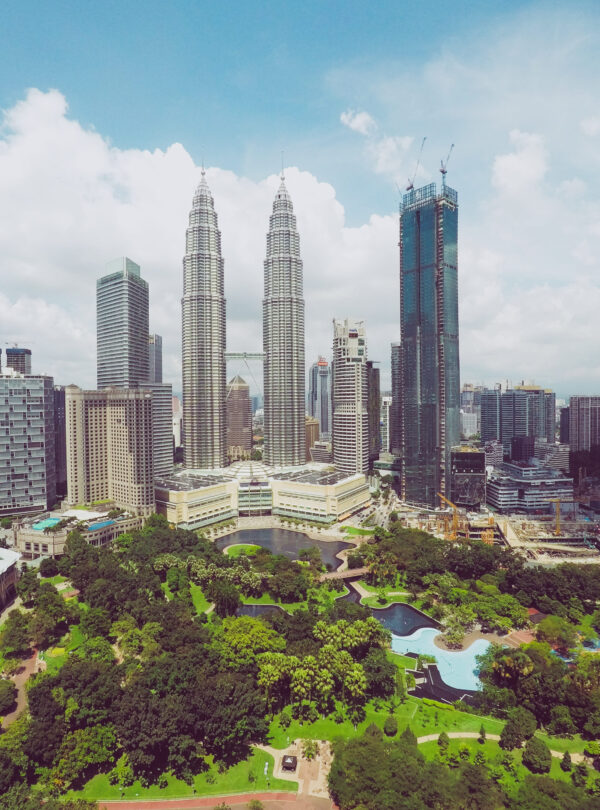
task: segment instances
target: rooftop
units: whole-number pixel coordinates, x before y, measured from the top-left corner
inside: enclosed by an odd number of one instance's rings
[[[0,548],[0,575],[3,574],[13,565],[20,559],[21,555],[20,553],[9,549]]]

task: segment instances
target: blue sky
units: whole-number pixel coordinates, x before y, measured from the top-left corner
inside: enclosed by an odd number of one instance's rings
[[[32,345],[39,366],[63,382],[94,383],[93,293],[95,280],[113,255],[127,254],[140,263],[151,287],[153,329],[163,333],[167,374],[178,389],[181,258],[186,218],[203,158],[221,222],[229,316],[229,348],[260,345],[260,308],[264,238],[282,150],[301,231],[307,306],[307,362],[330,351],[332,317],[366,318],[371,357],[381,360],[385,385],[389,378],[389,343],[398,339],[397,189],[413,171],[422,136],[427,136],[417,183],[439,180],[439,161],[455,143],[447,181],[459,191],[461,356],[462,381],[534,380],[563,394],[600,391],[597,325],[600,267],[600,8],[597,3],[435,2],[77,2],[8,2],[3,3],[0,30],[0,172],[0,254],[4,258],[0,294],[4,325],[0,338]]]

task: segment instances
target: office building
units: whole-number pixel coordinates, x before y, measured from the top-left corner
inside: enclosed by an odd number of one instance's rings
[[[486,488],[486,500],[488,505],[501,512],[511,512],[518,511],[539,514],[548,514],[553,505],[550,501],[554,499],[569,501],[573,499],[573,479],[564,475],[562,471],[519,463],[505,463],[493,469],[488,478]]]
[[[571,452],[588,451],[600,445],[600,396],[582,396],[578,395],[570,397],[569,408],[569,443]]]
[[[152,414],[152,394],[149,390],[109,388],[99,391],[87,391],[72,385],[66,387],[67,483],[67,504],[92,504],[108,500],[135,515],[147,516],[154,511],[154,490]]]
[[[249,386],[238,374],[227,385],[226,413],[227,417],[227,453],[230,461],[249,459],[252,451],[252,417]]]
[[[299,236],[291,199],[282,174],[280,186],[275,197],[267,239],[267,253],[264,265],[263,336],[264,364],[264,459],[267,464],[282,466],[303,464],[305,460],[305,348],[303,282],[303,266],[300,254]]]
[[[172,384],[144,382],[139,385],[139,389],[151,392],[152,396],[152,440],[153,468],[155,477],[170,475],[173,469],[174,453],[173,441]]]
[[[0,548],[0,611],[16,598],[16,586],[19,576],[19,572],[17,564],[21,556],[17,551],[9,549]]]
[[[328,440],[331,436],[331,369],[325,357],[319,357],[318,361],[312,365],[309,371],[308,402],[308,414],[318,419],[321,439]]]
[[[560,408],[559,427],[559,439],[560,443],[565,444],[569,444],[570,440],[569,431],[569,406]]]
[[[173,396],[172,401],[173,442],[175,450],[182,447],[182,428],[183,416],[181,402],[178,397]]]
[[[402,383],[401,360],[401,354],[400,343],[391,343],[391,380],[392,392],[391,390],[392,401],[390,409],[390,417],[389,430],[390,452],[396,456],[401,456],[402,450],[402,424],[401,389]]]
[[[501,431],[501,399],[502,393],[498,387],[492,390],[487,389],[481,392],[480,401],[480,435],[482,444],[491,441],[500,441]]]
[[[481,442],[496,440],[503,443],[505,454],[510,456],[512,449],[512,440],[519,437],[544,438],[550,443],[555,442],[555,392],[535,386],[519,385],[503,392],[498,388],[491,390],[486,390],[481,393]]]
[[[476,511],[486,502],[486,460],[484,451],[468,446],[460,446],[452,448],[451,455],[451,477],[452,487],[450,499],[456,506]]]
[[[67,493],[66,450],[66,422],[65,399],[65,391],[64,386],[54,386],[54,422],[55,444],[55,463],[56,485],[56,494],[57,498],[64,498]]]
[[[226,307],[224,295],[224,264],[221,252],[221,236],[212,196],[203,169],[201,180],[194,195],[186,236],[186,252],[183,262],[182,339],[183,422],[184,462],[187,468],[214,468],[226,464],[226,368],[225,360],[226,336]]]
[[[157,334],[151,334],[148,338],[149,360],[149,372],[148,381],[155,383],[163,383],[162,358],[162,337]]]
[[[346,474],[365,473],[369,470],[369,429],[367,351],[364,321],[347,320],[333,320],[334,337],[333,344],[332,388],[333,414],[333,456],[336,469]]]
[[[448,495],[451,489],[451,448],[460,442],[460,399],[459,366],[457,242],[458,211],[457,193],[443,182],[439,194],[434,183],[410,191],[403,196],[400,217],[400,268],[401,382],[393,396],[398,396],[401,406],[403,472],[402,477],[402,493],[405,500],[435,506],[439,501],[437,493]]]
[[[381,397],[380,420],[380,428],[381,452],[386,453],[390,453],[390,426],[392,403],[392,397],[388,395],[384,395]]]
[[[97,321],[97,384],[99,389],[109,386],[134,387],[149,378],[148,326],[149,318],[149,294],[147,282],[141,278],[139,265],[126,257],[120,257],[106,264],[107,275],[97,280],[96,295]]]
[[[30,349],[18,347],[11,347],[6,349],[6,368],[8,368],[25,375],[31,375],[31,359],[32,353]]]
[[[373,361],[367,360],[367,382],[369,438],[369,469],[372,469],[374,463],[379,457],[381,449],[381,434],[380,430],[381,408],[380,377],[380,370],[376,368]]]
[[[305,444],[306,460],[310,461],[312,457],[311,450],[319,440],[320,431],[318,418],[307,415],[305,417]]]
[[[54,381],[50,376],[26,375],[7,368],[0,376],[0,515],[14,515],[45,510],[53,506],[56,499],[54,404]]]

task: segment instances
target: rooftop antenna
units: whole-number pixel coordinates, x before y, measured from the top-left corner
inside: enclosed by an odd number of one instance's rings
[[[426,139],[425,135],[422,140],[417,162],[413,173],[412,178],[408,178],[408,184],[406,188],[407,192],[413,190],[417,172],[419,167],[424,146]]]
[[[445,161],[441,160],[440,163],[441,165],[439,170],[442,175],[442,188],[445,189],[445,179],[447,172],[447,166],[453,150],[455,144],[451,144],[449,152]]]

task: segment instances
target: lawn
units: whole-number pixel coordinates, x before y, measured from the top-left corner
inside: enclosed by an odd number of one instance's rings
[[[204,613],[206,612],[211,603],[209,601],[205,596],[200,586],[190,582],[190,591],[192,596],[192,600],[197,614]]]
[[[307,607],[307,603],[312,599],[316,600],[317,604],[320,608],[325,608],[333,604],[337,598],[341,597],[348,593],[348,589],[344,586],[343,591],[334,591],[322,585],[321,586],[310,589],[308,593],[307,600],[299,602],[285,603],[275,599],[267,593],[263,594],[259,597],[243,597],[243,603],[249,605],[276,605],[291,613],[299,609]]]
[[[226,548],[226,554],[231,557],[237,558],[243,555],[251,556],[255,555],[262,546],[251,544],[235,544]]]
[[[350,526],[342,526],[340,529],[349,535],[365,536],[369,536],[374,533],[374,529],[357,528]]]
[[[195,777],[193,787],[171,776],[168,777],[168,786],[162,789],[155,785],[143,789],[138,780],[131,786],[124,789],[123,796],[119,787],[110,785],[107,775],[101,774],[94,777],[79,791],[68,794],[67,798],[81,798],[100,801],[124,799],[145,799],[149,800],[230,794],[271,790],[296,792],[298,783],[272,778],[274,761],[272,756],[255,748],[250,758],[233,766],[222,773],[212,765],[209,771]],[[268,763],[268,777],[264,775],[265,763]]]
[[[54,674],[62,667],[69,657],[69,653],[79,647],[83,643],[84,638],[78,625],[72,625],[68,633],[60,640],[56,646],[52,647],[47,650],[40,653],[40,658],[46,662],[48,673]]]
[[[369,607],[382,609],[388,607],[392,604],[399,603],[407,603],[407,598],[408,594],[396,594],[386,593],[386,601],[382,603],[376,595],[361,598],[361,604]]]
[[[49,583],[55,586],[62,583],[67,581],[68,578],[59,574],[52,577],[42,578],[40,580],[41,583]]]

